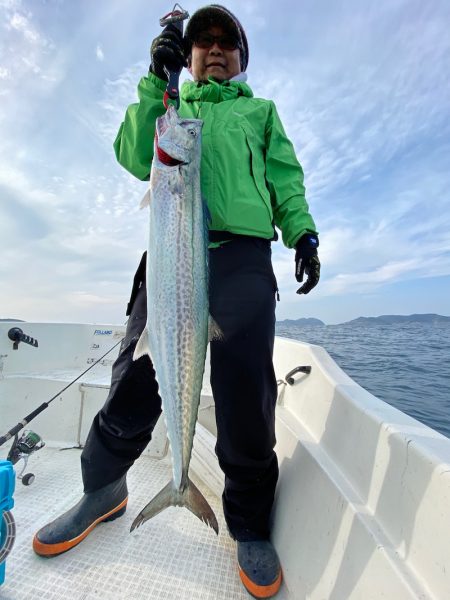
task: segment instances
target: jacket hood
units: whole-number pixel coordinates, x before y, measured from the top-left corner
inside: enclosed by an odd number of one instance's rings
[[[181,91],[181,98],[187,102],[199,101],[216,103],[227,100],[233,100],[241,96],[250,98],[253,97],[253,93],[249,85],[242,81],[230,81],[218,82],[211,78],[206,82],[185,81],[182,86]]]

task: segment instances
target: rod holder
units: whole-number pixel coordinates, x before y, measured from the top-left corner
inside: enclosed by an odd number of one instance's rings
[[[9,339],[13,341],[13,350],[17,350],[20,342],[30,345],[34,347],[38,347],[38,341],[34,338],[26,334],[18,327],[14,327],[8,331],[8,335]]]

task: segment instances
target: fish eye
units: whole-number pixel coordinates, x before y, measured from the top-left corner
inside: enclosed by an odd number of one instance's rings
[[[196,133],[195,129],[191,129],[187,131],[190,133],[189,134],[193,137],[196,137],[197,133]]]

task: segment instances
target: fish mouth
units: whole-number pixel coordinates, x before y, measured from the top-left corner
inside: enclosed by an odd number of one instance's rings
[[[172,156],[172,154],[177,154],[171,148],[172,152],[170,154],[164,150],[157,144],[156,150],[159,161],[163,164],[167,166],[176,166],[189,164],[182,159]],[[181,157],[181,153],[177,156]]]
[[[180,144],[173,141],[171,141],[168,144],[164,138],[160,140],[160,137],[157,132],[157,141],[156,146],[158,153],[162,152],[165,156],[184,164],[186,164],[183,159],[186,153],[186,149]]]

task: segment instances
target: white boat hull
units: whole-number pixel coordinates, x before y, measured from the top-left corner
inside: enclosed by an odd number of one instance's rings
[[[360,387],[343,372],[322,348],[277,337],[274,360],[280,391],[277,412],[277,450],[280,466],[280,475],[273,518],[273,540],[282,561],[285,582],[279,597],[292,599],[335,600],[365,600],[384,598],[391,600],[450,599],[450,512],[450,440],[381,401]],[[0,435],[65,386],[121,339],[125,327],[98,325],[65,325],[34,323],[0,323]],[[117,353],[117,348],[53,402],[31,425],[51,446],[83,445],[93,417],[103,403],[108,390],[111,365]],[[206,373],[191,467],[215,495],[220,495],[224,481],[214,454],[214,405]],[[22,344],[14,351],[6,333],[11,326],[18,326],[39,341],[38,349]],[[148,456],[162,458],[168,449],[161,418],[154,438],[146,451]],[[294,385],[286,384],[285,375],[299,365],[311,366],[311,373],[294,375]]]

